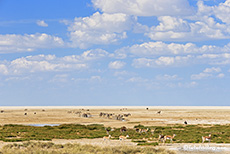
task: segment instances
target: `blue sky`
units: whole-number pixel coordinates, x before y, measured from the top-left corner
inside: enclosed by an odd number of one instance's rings
[[[37,1],[23,0],[0,0],[0,91],[1,105],[5,106],[24,105],[43,105],[47,106],[76,105],[128,105],[167,106],[179,105],[184,106],[229,105],[230,80],[230,15],[230,0],[213,1],[205,0],[188,1],[184,0],[147,0],[143,1],[135,0],[86,0],[82,1],[70,0],[41,0]]]

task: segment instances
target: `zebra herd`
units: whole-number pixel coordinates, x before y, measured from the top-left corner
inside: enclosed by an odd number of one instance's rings
[[[80,117],[83,117],[88,118],[92,117],[92,114],[90,113],[83,113],[80,111],[75,111],[77,112],[73,111],[69,111],[66,113],[72,113],[76,114]],[[87,111],[89,111],[88,109]]]
[[[120,114],[110,113],[106,113],[100,112],[99,115],[100,118],[103,118],[101,117],[105,118],[112,119],[116,120],[125,121],[125,117],[128,117],[132,115],[130,113],[126,114]]]

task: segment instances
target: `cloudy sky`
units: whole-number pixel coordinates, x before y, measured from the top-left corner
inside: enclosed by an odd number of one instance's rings
[[[50,106],[57,105],[133,105],[137,106],[142,105],[152,106],[157,105],[163,106],[184,105],[229,105],[230,94],[230,0],[96,0],[32,0],[0,0],[0,93],[1,105],[7,106],[18,105],[46,105]]]

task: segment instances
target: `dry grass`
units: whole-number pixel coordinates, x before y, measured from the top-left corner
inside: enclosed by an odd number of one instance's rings
[[[139,148],[141,147],[129,147],[125,146],[115,147],[102,147],[89,145],[71,144],[67,144],[63,145],[59,144],[55,144],[50,142],[46,143],[36,142],[24,142],[26,143],[18,144],[12,144],[4,146],[0,152],[0,153],[7,154],[90,154],[94,153],[101,154],[175,154],[175,152],[170,151],[163,149],[157,149],[149,147]]]

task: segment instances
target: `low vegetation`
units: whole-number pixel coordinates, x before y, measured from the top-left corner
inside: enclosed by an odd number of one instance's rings
[[[175,154],[175,152],[166,150],[164,149],[157,149],[150,147],[143,148],[137,147],[130,147],[126,146],[116,147],[102,147],[89,145],[71,144],[67,144],[63,145],[50,143],[32,142],[27,142],[20,144],[15,144],[17,143],[7,145],[3,147],[0,151],[0,153],[9,154],[30,154],[34,153],[39,154],[57,154],[61,153],[70,154],[90,154],[94,153],[101,154]]]
[[[176,134],[176,136],[173,140],[174,143],[201,143],[202,141],[201,136],[207,136],[212,133],[211,143],[230,143],[230,125],[185,125],[163,126],[154,126],[148,127],[141,125],[136,125],[134,129],[129,129],[121,134],[124,135],[122,136],[129,135],[128,139],[132,139],[133,142],[137,142],[140,145],[157,145],[158,139],[159,134],[166,135],[171,135]],[[53,139],[69,139],[92,138],[101,138],[104,136],[108,136],[103,125],[96,125],[98,124],[90,125],[68,124],[57,126],[48,126],[40,127],[20,125],[8,125],[0,126],[0,140],[7,142],[29,141],[34,140],[41,140],[50,141]],[[120,129],[116,128],[109,132],[112,137],[111,140],[118,140],[119,136],[121,135]],[[136,132],[135,128],[145,129],[149,128],[149,132],[144,132],[142,133]],[[150,131],[155,129],[154,133]],[[169,141],[165,142],[168,143]]]

